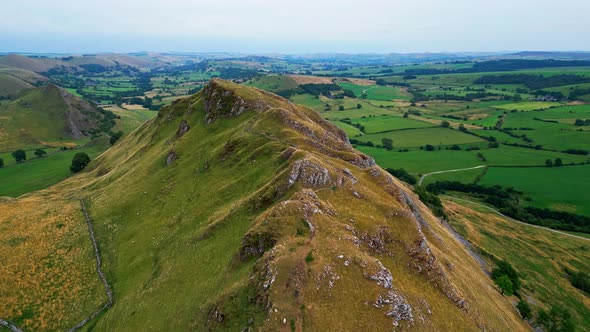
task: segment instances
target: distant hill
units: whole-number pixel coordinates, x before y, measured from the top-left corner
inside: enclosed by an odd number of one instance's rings
[[[41,87],[32,89],[17,99],[5,105],[0,106],[0,151],[39,145],[63,146],[75,140],[85,138],[93,133],[108,130],[112,125],[112,113],[104,111],[52,84],[48,84]]]
[[[6,298],[0,305],[4,318],[27,330],[66,330],[91,315],[93,331],[185,330],[264,331],[385,331],[410,329],[440,331],[525,331],[529,329],[507,298],[503,297],[472,255],[408,188],[350,145],[344,132],[322,118],[317,112],[267,92],[215,79],[193,96],[178,100],[162,109],[156,117],[122,139],[91,163],[85,172],[47,190],[0,204],[0,248],[0,256],[7,274],[31,270],[37,273],[20,273],[18,278],[0,278],[0,291]],[[96,271],[86,221],[93,224],[107,281],[115,299],[111,307]],[[52,86],[44,88],[54,95],[63,93]],[[50,274],[56,282],[44,283]],[[80,198],[87,210],[81,212]]]
[[[12,99],[16,97],[20,91],[38,86],[48,81],[49,78],[28,70],[0,65],[0,99]]]
[[[590,52],[566,52],[544,51],[525,51],[503,55],[502,58],[510,58],[533,59],[546,59],[569,60],[590,60]]]
[[[154,55],[150,56],[146,55],[139,56],[127,54],[108,53],[106,54],[84,55],[66,55],[59,57],[51,57],[29,56],[14,54],[8,54],[0,57],[0,66],[12,67],[26,70],[38,73],[45,73],[51,70],[59,69],[60,71],[73,72],[78,72],[108,69],[120,66],[126,66],[141,69],[149,69],[168,65],[173,61],[181,61],[176,58],[165,61],[158,55]]]
[[[0,65],[18,68],[39,73],[47,72],[48,70],[59,67],[64,67],[75,71],[80,69],[79,67],[72,65],[66,63],[60,60],[52,58],[38,57],[29,57],[21,55],[13,54],[10,54],[0,57]]]

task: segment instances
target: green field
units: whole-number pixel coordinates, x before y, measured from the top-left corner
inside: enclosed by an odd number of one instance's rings
[[[357,119],[352,120],[353,123],[362,125],[365,129],[364,132],[368,134],[410,128],[418,128],[433,127],[434,125],[426,122],[405,118],[398,116],[386,116],[374,116]]]
[[[433,128],[398,130],[389,132],[374,134],[363,135],[359,140],[363,142],[367,142],[371,141],[375,144],[381,144],[381,140],[385,138],[393,139],[395,148],[413,148],[423,146],[429,144],[438,148],[438,146],[445,146],[455,144],[465,144],[483,142],[481,138],[454,130],[440,127]]]
[[[490,168],[485,176],[481,179],[481,184],[492,185],[499,184],[506,187],[512,187],[523,192],[532,198],[530,204],[539,207],[561,210],[590,216],[590,205],[588,199],[588,194],[590,191],[590,181],[586,180],[590,177],[590,165],[583,165],[581,166],[553,167],[519,168]]]
[[[53,152],[41,158],[30,159],[25,162],[10,165],[0,169],[0,196],[7,196],[16,197],[32,191],[44,189],[66,178],[72,174],[69,169],[72,159],[76,153],[83,152],[88,154],[92,159],[97,156],[105,150],[105,143],[95,145],[91,147],[83,147],[71,150]]]
[[[288,90],[292,90],[297,89],[298,85],[293,79],[288,76],[282,75],[270,75],[255,79],[247,82],[246,85],[256,87],[265,90],[270,91],[275,93]]]
[[[544,166],[547,159],[552,159],[561,158],[566,165],[572,162],[579,163],[584,163],[590,159],[586,156],[572,155],[548,151],[505,146],[495,149],[482,148],[481,150],[467,151],[463,150],[459,151],[445,150],[426,151],[414,149],[407,152],[389,151],[382,148],[374,147],[358,146],[357,148],[374,158],[379,165],[386,168],[404,168],[411,173],[417,174],[454,169],[468,168],[481,165],[496,166]],[[485,158],[485,162],[479,158],[477,154],[481,154]],[[450,177],[457,173],[450,173]],[[476,144],[466,146],[475,146]]]
[[[112,130],[116,132],[117,131],[123,131],[124,133],[128,133],[138,127],[146,121],[156,116],[158,112],[147,110],[127,110],[119,108],[110,108],[108,109],[120,117],[121,118],[116,120],[116,123]]]
[[[359,98],[365,93],[368,100],[388,101],[393,100],[410,100],[412,96],[409,94],[396,87],[381,86],[377,85],[367,86],[363,86],[351,83],[341,82],[337,84],[344,89],[348,89],[354,92],[357,98]]]
[[[547,109],[553,107],[559,106],[561,103],[553,102],[521,102],[517,103],[512,103],[495,106],[494,107],[499,109],[506,110],[517,110],[530,111],[543,109]]]

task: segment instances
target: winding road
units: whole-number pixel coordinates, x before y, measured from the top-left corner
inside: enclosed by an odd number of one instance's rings
[[[421,186],[423,181],[426,177],[431,175],[438,174],[453,172],[463,171],[476,169],[483,168],[487,167],[487,165],[478,165],[480,166],[470,167],[472,168],[455,169],[449,170],[439,171],[423,174],[420,179],[417,185],[420,186]]]

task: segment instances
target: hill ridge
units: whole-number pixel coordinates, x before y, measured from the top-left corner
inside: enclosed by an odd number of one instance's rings
[[[444,330],[528,330],[512,306],[497,290],[469,253],[406,186],[376,165],[372,159],[352,148],[343,132],[323,119],[313,110],[287,102],[284,98],[216,78],[196,95],[178,100],[160,110],[158,116],[124,137],[90,164],[86,171],[38,194],[84,198],[93,221],[103,259],[105,273],[113,289],[115,304],[95,321],[95,330],[135,330],[145,328],[180,330],[289,330],[366,330],[385,331],[395,329]]]

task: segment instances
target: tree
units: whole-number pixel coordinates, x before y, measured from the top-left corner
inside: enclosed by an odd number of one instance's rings
[[[428,151],[434,151],[435,149],[433,145],[427,144],[425,146],[425,150]]]
[[[393,149],[393,140],[388,138],[383,138],[381,141],[384,148],[389,151]]]
[[[387,172],[401,180],[413,185],[417,183],[417,181],[415,177],[410,174],[402,168],[401,169],[397,169],[387,168],[386,170]]]
[[[559,306],[553,305],[548,313],[544,310],[539,311],[537,322],[544,327],[544,330],[548,332],[567,332],[574,331],[574,327],[573,323],[571,319],[571,314],[565,309]]]
[[[446,121],[442,121],[441,124],[441,126],[444,128],[448,128],[450,127],[450,123],[449,122],[445,120]]]
[[[508,261],[503,260],[498,262],[496,268],[492,270],[492,278],[495,280],[499,278],[505,274],[511,281],[514,291],[518,291],[520,288],[520,280],[517,272]]]
[[[500,146],[498,142],[492,141],[493,142],[489,142],[488,145],[489,148],[499,148],[499,146]]]
[[[451,146],[450,149],[451,150],[461,150],[461,147],[459,145],[455,144]]]
[[[343,111],[344,110],[344,106],[342,105],[340,105],[338,109],[340,110],[338,111]]]
[[[465,124],[460,124],[458,128],[459,130],[463,132],[467,132],[467,128],[463,125]]]
[[[585,121],[581,119],[576,119],[574,124],[576,125],[574,126],[583,126],[585,125]]]
[[[545,162],[545,165],[548,167],[552,167],[553,165],[553,161],[551,159],[547,159]]]
[[[90,157],[85,153],[81,152],[76,154],[72,160],[72,163],[70,167],[71,172],[76,173],[84,169],[88,164],[90,161]]]
[[[0,160],[0,168],[4,167],[5,163],[4,165],[4,161],[1,157]]]
[[[26,160],[26,153],[24,150],[20,149],[11,153],[12,157],[14,158],[17,163],[22,161]]]
[[[532,318],[532,311],[529,305],[526,301],[522,300],[520,300],[517,305],[516,307],[520,314],[522,318],[526,320]]]
[[[357,106],[357,109],[361,109],[362,107],[362,105],[361,104],[357,104],[356,108]]]
[[[513,97],[513,101],[520,102],[518,101],[522,101],[522,96],[519,94],[515,94]]]
[[[562,162],[561,158],[556,158],[554,162],[554,166],[558,167],[563,166],[563,162]]]
[[[47,154],[47,152],[45,150],[41,149],[36,149],[34,153],[38,158],[40,158]]]
[[[122,137],[124,133],[121,131],[115,133],[111,133],[110,142],[111,145],[113,145]]]
[[[495,280],[495,282],[502,292],[502,294],[504,294],[510,297],[513,293],[513,286],[512,282],[508,276],[507,275],[503,275],[501,276]]]

